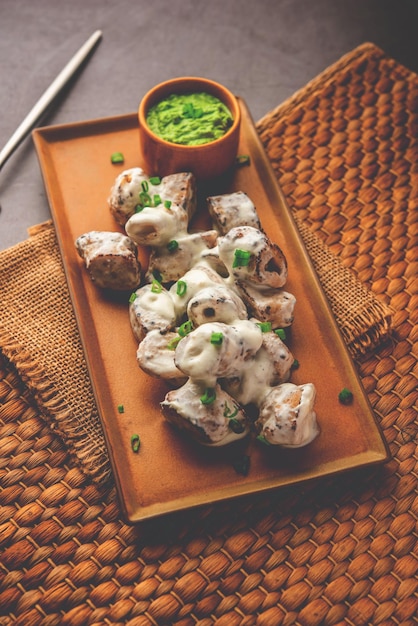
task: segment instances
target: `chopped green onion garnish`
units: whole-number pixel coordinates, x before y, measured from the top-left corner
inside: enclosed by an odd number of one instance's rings
[[[130,295],[129,299],[129,303],[133,303],[137,297],[137,296],[136,292],[134,292]]]
[[[250,156],[248,155],[238,155],[236,158],[236,165],[239,167],[250,165]]]
[[[153,177],[151,177],[149,178],[149,182],[153,185],[159,185],[161,182],[161,178],[157,176]]]
[[[193,326],[191,321],[189,320],[185,322],[179,327],[178,332],[181,337],[183,337],[190,333],[193,329]]]
[[[146,206],[150,206],[152,205],[152,201],[151,197],[147,192],[143,191],[139,194],[139,196],[140,204],[145,207]]]
[[[210,342],[215,345],[221,345],[223,341],[223,333],[221,332],[212,332]]]
[[[114,164],[124,163],[124,157],[122,153],[120,152],[116,152],[112,154],[111,155],[111,163]]]
[[[149,185],[147,181],[145,180],[144,179],[141,183],[141,187],[144,192],[148,192],[149,188]]]
[[[119,413],[121,414],[124,413],[124,405],[120,404],[117,408]]]
[[[159,194],[155,194],[153,197],[153,202],[154,206],[157,206],[161,204],[161,198]]]
[[[239,267],[248,266],[249,262],[250,262],[251,254],[249,251],[238,249],[237,248],[234,252],[234,256],[233,267]]]
[[[135,434],[131,435],[131,447],[133,451],[133,452],[137,453],[139,451],[140,445],[140,438],[138,434]]]
[[[234,418],[230,418],[228,424],[229,427],[234,433],[239,434],[243,432],[244,432],[245,428],[244,424],[238,420]]]
[[[233,464],[233,466],[236,472],[245,476],[247,476],[249,472],[250,466],[250,457],[247,455],[243,455],[242,458],[236,460]]]
[[[272,326],[271,322],[260,322],[255,324],[260,328],[263,333],[270,332],[272,328]]]
[[[282,328],[275,329],[275,333],[280,339],[284,341],[286,338],[286,333],[284,329],[283,328]]]
[[[184,296],[187,290],[187,284],[185,281],[181,280],[180,279],[177,283],[177,285],[176,292],[178,296]]]
[[[154,279],[153,280],[151,284],[151,291],[154,293],[161,293],[162,291],[162,286],[160,282],[158,280]]]
[[[165,200],[164,203],[164,207],[168,209],[171,207],[172,203],[170,200]]]
[[[167,245],[169,252],[173,252],[178,249],[179,245],[177,241],[175,240],[171,240]]]
[[[256,438],[258,441],[265,445],[269,446],[271,445],[267,440],[262,434],[259,434]]]
[[[345,405],[350,404],[353,400],[353,393],[348,389],[347,388],[343,388],[340,392],[338,396],[340,402]]]
[[[291,369],[298,369],[300,365],[299,361],[296,359],[295,358],[292,364]]]
[[[216,398],[216,392],[214,388],[207,388],[204,393],[200,398],[201,402],[206,405],[208,405],[214,402]]]
[[[182,338],[181,336],[177,336],[175,337],[174,337],[168,342],[167,347],[170,350],[175,350],[178,344]]]
[[[135,207],[135,213],[137,213],[141,212],[144,208],[145,207],[140,204],[137,204]]]
[[[162,276],[158,269],[154,269],[152,273],[155,280],[156,280],[161,283],[162,283]]]
[[[234,418],[238,413],[238,408],[236,407],[234,412],[230,409],[227,403],[225,403],[225,407],[223,415],[228,418]]]

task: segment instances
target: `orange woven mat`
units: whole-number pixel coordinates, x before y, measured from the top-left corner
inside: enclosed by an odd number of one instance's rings
[[[113,486],[100,486],[80,472],[62,441],[41,415],[28,390],[8,361],[0,358],[0,626],[69,626],[124,624],[131,626],[234,626],[411,625],[417,623],[417,434],[416,321],[417,251],[416,231],[418,188],[418,77],[368,43],[347,55],[292,98],[260,121],[257,126],[292,211],[376,294],[394,310],[391,342],[357,360],[359,373],[390,447],[393,459],[382,467],[352,472],[326,480],[172,515],[133,527],[124,524]]]

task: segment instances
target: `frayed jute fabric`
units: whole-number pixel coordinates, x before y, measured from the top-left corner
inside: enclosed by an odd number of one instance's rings
[[[110,470],[109,459],[79,336],[53,226],[51,221],[33,228],[27,240],[0,254],[0,350],[14,365],[32,392],[50,426],[61,435],[78,462],[89,475],[100,481],[107,480]]]
[[[342,58],[293,97],[259,122],[258,129],[288,203],[355,362],[363,384],[391,451],[391,460],[382,467],[358,470],[320,481],[171,515],[132,528],[123,521],[101,442],[100,426],[91,392],[86,392],[86,367],[76,327],[68,328],[69,295],[57,276],[62,271],[53,228],[47,223],[15,249],[1,253],[1,291],[8,294],[7,306],[2,296],[0,379],[0,626],[124,624],[131,626],[284,626],[361,625],[410,626],[417,623],[417,436],[417,329],[418,77],[368,43]],[[336,274],[355,304],[370,299],[360,316],[341,311],[327,287]],[[89,468],[76,448],[85,437],[99,446],[95,462]],[[2,318],[6,309],[35,331],[31,338]],[[44,311],[45,284],[54,295],[53,310]],[[80,369],[75,395],[65,388],[74,385],[70,360]],[[40,265],[52,270],[39,286]],[[77,427],[87,421],[92,431],[81,436]],[[31,275],[31,284],[19,282],[24,270]],[[16,282],[16,287],[4,284],[5,277]],[[32,299],[39,309],[34,317]]]

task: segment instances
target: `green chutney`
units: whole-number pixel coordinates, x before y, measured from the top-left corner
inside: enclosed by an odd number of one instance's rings
[[[186,145],[200,145],[211,142],[222,137],[233,124],[232,114],[226,105],[219,98],[204,92],[192,93],[172,94],[151,107],[146,118],[149,128],[158,136],[168,142]]]

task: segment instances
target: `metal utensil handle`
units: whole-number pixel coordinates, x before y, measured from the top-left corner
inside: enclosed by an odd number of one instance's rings
[[[26,136],[53,100],[68,82],[78,69],[99,40],[102,36],[102,31],[96,30],[71,59],[43,94],[10,138],[0,153],[0,169],[20,143]]]

